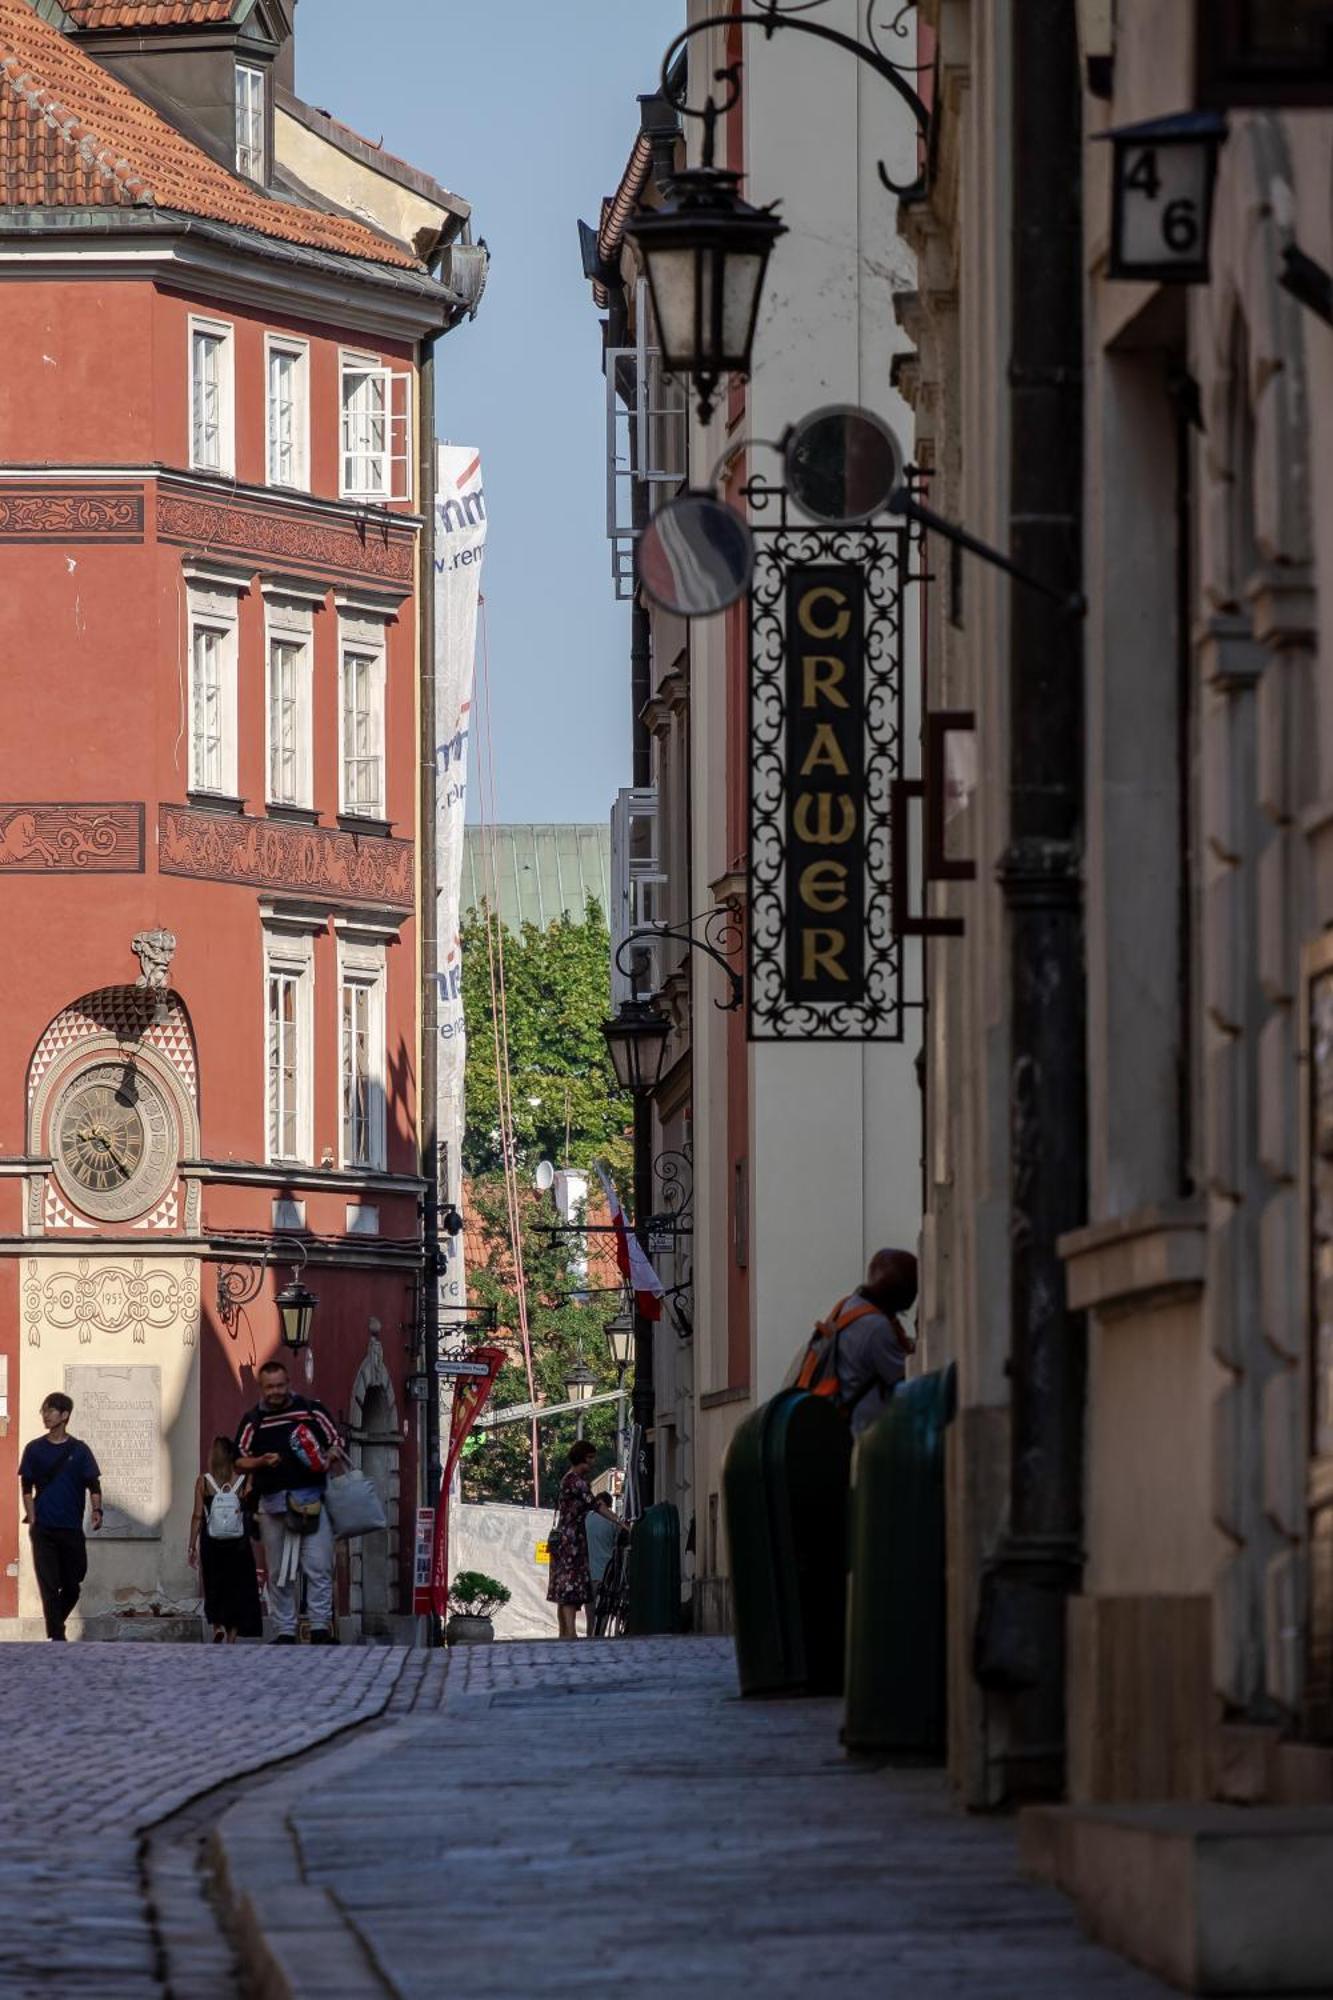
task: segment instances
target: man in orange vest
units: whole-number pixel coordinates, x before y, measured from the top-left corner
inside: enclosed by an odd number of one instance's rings
[[[817,1394],[828,1394],[834,1388],[829,1376],[836,1370],[836,1402],[849,1419],[854,1437],[870,1426],[883,1411],[904,1375],[907,1361],[916,1346],[896,1316],[911,1309],[917,1295],[917,1262],[910,1252],[885,1248],[872,1257],[863,1286],[840,1302],[817,1329],[797,1380]]]

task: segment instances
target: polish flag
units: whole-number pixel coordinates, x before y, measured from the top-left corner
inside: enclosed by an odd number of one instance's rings
[[[633,1289],[636,1309],[642,1317],[655,1321],[661,1319],[664,1288],[637,1236],[629,1231],[614,1184],[600,1163],[596,1168],[615,1233],[617,1261],[622,1275]]]

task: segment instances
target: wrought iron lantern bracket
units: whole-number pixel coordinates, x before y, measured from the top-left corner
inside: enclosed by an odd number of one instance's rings
[[[910,109],[923,139],[929,142],[932,126],[930,110],[907,77],[916,71],[892,61],[880,43],[881,33],[906,37],[905,17],[913,10],[902,4],[887,27],[877,26],[875,16],[881,0],[866,0],[864,40],[807,15],[826,0],[807,0],[799,12],[774,0],[762,0],[753,10],[731,9],[691,24],[673,39],[663,57],[661,95],[681,115],[704,123],[703,160],[707,167],[713,162],[717,121],[739,101],[742,64],[737,61],[714,72],[713,82],[727,88],[720,103],[711,93],[700,109],[686,104],[687,79],[677,73],[677,59],[696,36],[722,27],[759,27],[768,42],[781,29],[817,38],[850,54],[880,77]],[[883,187],[903,200],[919,199],[925,188],[924,173],[908,184],[894,181],[882,160],[876,164]]]
[[[216,1298],[218,1317],[223,1327],[234,1336],[235,1323],[239,1312],[259,1296],[268,1268],[273,1263],[291,1262],[293,1281],[299,1280],[308,1262],[308,1251],[305,1243],[298,1236],[272,1236],[264,1241],[262,1253],[257,1266],[235,1263],[219,1266]]]
[[[708,913],[705,922],[705,937],[699,938],[689,928],[666,925],[654,925],[642,927],[628,934],[617,947],[614,960],[617,970],[628,979],[633,977],[631,966],[626,961],[626,956],[636,944],[663,939],[669,939],[702,953],[720,967],[728,981],[729,996],[726,1000],[714,999],[717,1010],[730,1012],[739,1010],[744,1005],[745,989],[743,976],[730,961],[724,950],[707,935],[711,929],[721,941],[727,937],[735,923],[735,912],[724,907]]]

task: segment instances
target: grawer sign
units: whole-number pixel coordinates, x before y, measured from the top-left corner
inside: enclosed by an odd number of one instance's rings
[[[787,835],[786,898],[788,911],[786,985],[792,999],[821,1003],[863,998],[865,988],[864,881],[861,860],[862,809],[865,791],[865,703],[861,668],[864,602],[858,570],[821,564],[793,569],[787,582]]]
[[[903,737],[902,595],[907,538],[903,529],[871,525],[819,528],[789,517],[786,493],[752,479],[747,494],[757,553],[750,599],[750,698],[751,752],[748,931],[749,1032],[751,1040],[833,1041],[902,1040],[904,1028],[903,944],[894,927],[891,820],[893,781],[900,775]]]

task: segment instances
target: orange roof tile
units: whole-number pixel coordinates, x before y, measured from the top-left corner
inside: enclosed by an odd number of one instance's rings
[[[142,99],[35,14],[27,0],[0,0],[0,205],[24,207],[144,206],[224,223],[286,242],[417,271],[423,268],[412,252],[353,221],[272,198],[235,176],[172,127]],[[175,0],[178,5],[213,4],[213,0]]]
[[[82,29],[106,29],[115,28],[144,29],[226,23],[235,12],[239,0],[62,0],[63,9],[76,27]]]

